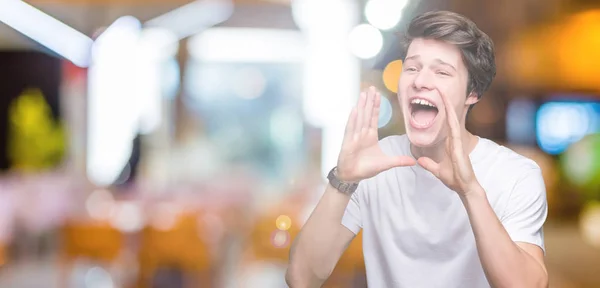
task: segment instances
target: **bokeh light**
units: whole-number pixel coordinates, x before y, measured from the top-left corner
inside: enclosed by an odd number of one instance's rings
[[[369,59],[374,57],[381,51],[383,44],[383,37],[380,31],[376,28],[368,24],[360,24],[352,29],[349,36],[349,43],[351,52],[357,57],[363,59]]]
[[[277,230],[272,233],[271,240],[273,245],[277,248],[284,248],[288,246],[290,242],[291,238],[289,232],[287,231]]]
[[[550,154],[558,154],[563,152],[570,144],[582,139],[585,135],[598,130],[598,115],[596,111],[600,110],[600,105],[589,103],[567,102],[549,102],[540,106],[538,111],[536,120],[537,124],[537,140],[541,149]]]
[[[590,245],[597,248],[600,248],[600,202],[591,202],[586,205],[582,211],[580,219],[580,227],[582,236],[585,241]]]
[[[330,0],[326,1],[318,0],[291,0],[292,15],[295,23],[302,30],[311,32],[317,30],[322,30],[326,31],[339,30],[339,28],[343,27],[348,23],[354,22],[357,15],[355,12],[355,5],[354,1],[340,0]]]
[[[276,220],[276,226],[279,230],[286,231],[291,227],[292,221],[290,217],[286,215],[280,215]]]
[[[382,95],[381,97],[380,112],[378,122],[378,128],[381,128],[387,125],[391,121],[393,114],[393,109],[391,103],[387,97]]]
[[[402,69],[402,60],[396,60],[387,64],[383,71],[382,78],[383,78],[383,82],[386,88],[390,91],[396,93],[398,92],[398,83],[401,75]]]
[[[108,191],[103,189],[99,189],[91,193],[86,200],[85,206],[88,213],[91,218],[97,220],[107,220],[110,218],[114,211],[115,206],[114,201],[112,194]]]
[[[113,280],[109,272],[104,269],[100,267],[93,267],[86,272],[85,277],[85,288],[111,288],[115,287]]]
[[[408,0],[370,0],[365,7],[365,15],[369,23],[375,27],[382,30],[388,30],[395,27],[401,19],[404,8],[408,2]]]
[[[128,233],[137,232],[142,228],[144,224],[144,220],[142,217],[142,212],[140,207],[137,203],[123,201],[123,202],[117,204],[117,207],[110,220],[112,225],[116,228],[124,232]]]
[[[572,145],[566,150],[561,159],[561,164],[564,174],[569,181],[581,188],[592,191],[598,191],[600,188],[600,134],[593,134],[585,137]]]

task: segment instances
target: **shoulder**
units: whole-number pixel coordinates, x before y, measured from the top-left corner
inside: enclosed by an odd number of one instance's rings
[[[513,186],[512,193],[513,198],[515,193],[525,193],[533,196],[534,195],[540,196],[545,195],[545,187],[544,180],[541,168],[536,162],[529,158],[520,154],[509,148],[504,146],[500,146],[501,158],[500,156],[503,172],[507,175],[511,175],[514,180],[512,183]]]
[[[537,211],[543,212],[547,204],[546,197],[546,188],[541,168],[535,161],[505,146],[496,143],[490,140],[482,138],[485,149],[480,150],[482,157],[477,165],[479,171],[476,172],[488,194],[491,203],[495,203],[495,208],[503,220],[520,215],[526,215]]]
[[[527,202],[534,201],[541,201],[545,199],[546,192],[544,180],[541,168],[535,161],[507,147],[497,144],[490,140],[484,140],[489,150],[488,158],[482,166],[486,166],[490,167],[487,175],[493,179],[490,183],[497,187],[503,187],[499,189],[506,192],[510,202],[519,201]]]
[[[541,174],[541,168],[535,161],[505,146],[498,144],[491,140],[482,138],[479,140],[483,142],[485,149],[484,156],[493,166],[497,173],[505,173],[506,176],[514,176],[510,178],[518,179],[530,174],[540,172]]]

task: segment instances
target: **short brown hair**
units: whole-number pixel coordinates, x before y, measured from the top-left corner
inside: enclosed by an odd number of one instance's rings
[[[434,11],[427,12],[416,17],[411,21],[405,33],[401,35],[403,44],[402,59],[405,59],[408,48],[411,42],[416,38],[432,39],[439,40],[455,45],[460,49],[463,60],[467,68],[469,75],[467,95],[474,91],[479,99],[485,91],[489,88],[496,73],[494,46],[493,42],[490,37],[479,29],[474,22],[464,16],[457,13],[446,11]]]

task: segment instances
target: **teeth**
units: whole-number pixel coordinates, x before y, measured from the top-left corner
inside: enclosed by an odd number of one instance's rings
[[[437,107],[434,104],[426,100],[422,99],[414,99],[411,102],[411,104],[413,104],[426,105],[432,107]]]

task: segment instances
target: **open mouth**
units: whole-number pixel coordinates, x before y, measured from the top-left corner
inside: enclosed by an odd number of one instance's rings
[[[411,100],[410,105],[410,110],[412,121],[418,128],[428,128],[432,124],[439,112],[437,106],[427,100],[415,98]]]

